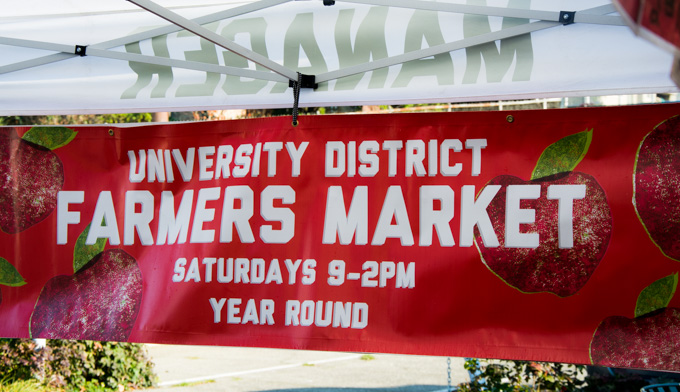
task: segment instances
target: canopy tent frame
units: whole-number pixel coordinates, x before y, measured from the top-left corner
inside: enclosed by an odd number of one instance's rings
[[[8,73],[87,55],[98,57],[232,75],[249,78],[280,82],[290,81],[292,87],[298,80],[297,72],[209,30],[203,25],[283,4],[293,0],[263,0],[193,19],[188,19],[149,0],[126,0],[168,21],[169,25],[88,46],[60,44],[4,37],[0,37],[0,44],[59,52],[50,55],[1,66],[0,74]],[[566,11],[558,12],[445,3],[420,0],[337,0],[347,3],[371,5],[500,17],[523,18],[537,21],[509,28],[380,59],[316,75],[302,75],[304,81],[300,87],[311,88],[320,83],[428,57],[554,27],[576,23],[611,25],[626,25],[622,17],[608,14],[617,12],[612,4],[579,11]],[[109,49],[182,30],[186,30],[248,60],[267,68],[270,72],[175,59],[115,51]]]
[[[54,54],[5,65],[0,67],[0,74],[8,73],[57,62],[68,59],[72,59],[82,55],[75,52],[73,45],[65,45],[62,50],[55,47],[44,49],[59,52]],[[156,28],[88,46],[89,54],[94,55],[93,49],[106,50],[162,35],[174,33],[183,30],[180,26],[173,24]],[[246,14],[292,1],[290,0],[260,0],[255,2],[196,18],[194,22],[198,24],[206,24]],[[41,44],[35,41],[23,40],[14,40],[0,36],[0,44],[4,44],[30,48]],[[172,60],[173,66],[188,69],[194,69],[180,60]],[[147,58],[139,58],[135,61],[151,64],[158,64]]]
[[[551,20],[542,20],[475,36],[402,54],[381,59],[374,60],[371,62],[348,67],[338,70],[316,75],[316,82],[318,83],[375,70],[381,68],[387,67],[440,54],[454,51],[503,39],[517,36],[566,24],[571,24],[572,22],[565,23]],[[613,6],[607,5],[584,10],[577,14],[586,13],[593,22],[588,23],[611,25],[613,21],[605,15],[614,11]],[[380,3],[384,0],[347,0],[354,2]],[[604,23],[597,21],[599,16],[605,16]]]
[[[68,45],[42,42],[38,41],[0,37],[0,44],[18,46],[35,49],[47,50],[61,52],[57,55],[68,55],[64,59],[72,58],[75,56],[90,56],[129,61],[182,68],[193,70],[234,75],[243,77],[254,78],[279,82],[287,82],[287,78],[276,73],[267,72],[205,63],[193,61],[181,60],[130,53],[103,49],[100,49],[96,46],[84,46],[76,45],[75,47]],[[55,57],[47,56],[51,60],[60,61]]]
[[[209,29],[205,25],[301,0],[261,0],[190,19],[180,15],[168,7],[164,7],[151,0],[126,0],[139,8],[164,20],[169,24],[97,43],[86,45],[71,42],[67,44],[0,36],[0,45],[4,45],[55,52],[45,55],[0,66],[0,75],[86,56],[180,69],[192,70],[214,74],[235,76],[241,78],[288,84],[293,90],[293,113],[297,113],[301,88],[316,90],[319,84],[350,76],[362,74],[414,61],[515,37],[520,37],[534,32],[577,23],[608,26],[625,26],[625,21],[613,4],[609,4],[572,11],[551,11],[439,2],[428,0],[337,0],[341,3],[471,15],[484,17],[515,18],[524,19],[526,23],[459,39],[376,59],[372,57],[360,63],[314,74],[305,74],[242,45]],[[182,31],[188,32],[252,63],[243,68],[215,63],[177,59],[168,55],[162,56],[131,52],[118,49],[123,46]],[[322,0],[324,6],[336,5],[336,0]]]

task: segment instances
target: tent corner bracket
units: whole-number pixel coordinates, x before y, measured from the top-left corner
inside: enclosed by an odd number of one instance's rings
[[[87,56],[87,46],[85,45],[75,45],[74,55],[75,54],[83,57]]]
[[[299,73],[299,87],[302,88],[306,88],[317,89],[318,87],[318,83],[316,83],[315,78],[316,80],[315,75],[311,75],[303,74]],[[296,83],[298,83],[298,81],[293,80],[289,80],[289,87],[290,87],[294,88]]]
[[[576,12],[574,11],[561,11],[559,16],[559,20],[563,25],[567,25],[572,24],[575,22],[575,16]]]

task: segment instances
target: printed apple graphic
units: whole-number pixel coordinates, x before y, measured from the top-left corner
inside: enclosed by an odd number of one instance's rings
[[[26,282],[13,265],[9,263],[6,259],[0,257],[0,285],[12,287],[17,287],[22,286],[26,284]],[[2,293],[0,290],[0,303],[2,303]]]
[[[590,346],[590,356],[592,364],[600,366],[680,371],[680,309],[667,307],[675,292],[678,282],[678,274],[676,273],[655,282],[643,290],[639,295],[633,318],[618,316],[608,317],[601,322],[594,333]]]
[[[57,276],[51,279],[45,284],[35,305],[30,321],[30,334],[32,338],[49,338],[108,341],[127,341],[138,315],[142,297],[142,279],[141,272],[134,257],[120,249],[103,250],[105,243],[104,239],[91,246],[83,245],[89,229],[89,225],[77,241],[74,253],[74,274]],[[93,253],[97,255],[85,263],[83,262]]]
[[[652,240],[667,257],[680,261],[680,117],[676,116],[668,119],[660,124],[643,139],[637,152],[634,173],[634,192],[633,203],[639,218]]]
[[[61,127],[35,127],[29,130],[23,137],[19,138],[14,128],[0,128],[0,229],[6,233],[13,234],[25,230],[49,216],[56,206],[57,194],[62,188],[64,177],[62,162],[52,150],[64,146],[72,140],[76,134],[73,130]]]
[[[501,175],[491,180],[485,187],[494,186],[500,188],[487,207],[488,216],[498,238],[498,246],[491,246],[483,241],[479,228],[475,228],[475,241],[483,262],[490,270],[507,284],[525,293],[549,292],[561,297],[572,296],[584,286],[604,256],[610,241],[612,230],[612,216],[606,194],[595,178],[588,174],[573,171],[586,154],[592,139],[592,130],[567,136],[544,149],[529,181],[510,175]],[[518,228],[517,216],[520,220],[519,230],[522,236],[531,235],[538,239],[530,245],[518,245],[516,240]],[[534,185],[535,195],[517,200],[517,190],[530,188],[523,185]],[[555,196],[557,189],[577,190],[575,195],[562,194],[563,200]],[[571,216],[567,220],[565,214],[571,206]]]

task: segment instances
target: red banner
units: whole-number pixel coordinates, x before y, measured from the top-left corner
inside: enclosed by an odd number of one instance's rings
[[[303,117],[297,128],[286,118],[128,127],[0,128],[0,306],[0,336],[246,346],[526,359],[680,371],[680,298],[675,296],[680,256],[680,118],[680,104],[631,107],[506,112],[325,116]]]
[[[680,3],[673,1],[649,0],[615,0],[614,2],[622,12],[622,14],[637,32],[640,28],[649,38],[651,34],[657,42],[660,39],[664,41],[666,46],[670,46],[677,51],[680,46],[680,30],[679,26],[680,18]]]

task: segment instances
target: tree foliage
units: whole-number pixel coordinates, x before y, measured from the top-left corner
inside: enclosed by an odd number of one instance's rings
[[[0,117],[0,126],[48,125],[88,124],[104,124],[125,123],[152,122],[152,114],[148,113],[128,113],[126,114],[112,114],[90,115],[60,115],[38,116],[8,116]]]

